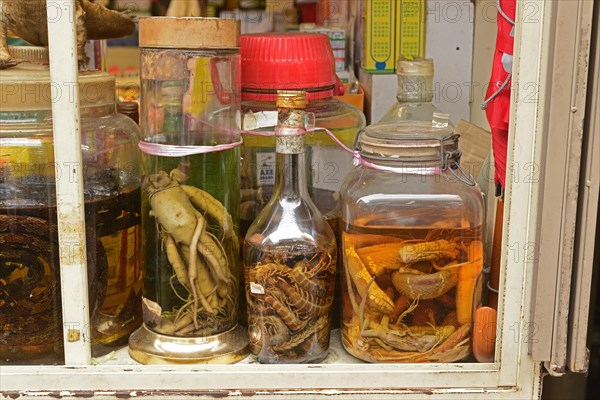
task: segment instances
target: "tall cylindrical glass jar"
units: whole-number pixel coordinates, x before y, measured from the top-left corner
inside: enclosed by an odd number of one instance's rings
[[[459,167],[458,136],[448,127],[434,128],[431,124],[414,122],[403,124],[377,124],[367,128],[359,137],[358,150],[365,163],[356,167],[346,180],[342,196],[344,283],[342,328],[343,344],[350,353],[368,362],[451,362],[466,358],[471,352],[470,342],[473,311],[480,303],[483,262],[483,204],[481,192],[473,179]]]
[[[53,147],[50,74],[47,67],[26,62],[10,69],[0,71],[1,98],[0,103],[0,303],[0,362],[59,362],[62,357],[62,330],[56,206],[55,178],[70,179],[72,170],[81,166],[55,164]],[[141,323],[140,197],[140,177],[138,144],[139,131],[135,123],[125,116],[115,113],[115,78],[102,72],[81,72],[78,84],[81,109],[81,124],[89,290],[90,296],[92,353],[97,356],[109,350],[111,345],[121,344]],[[59,94],[65,96],[73,95],[68,91]],[[46,50],[39,50],[41,59]]]
[[[140,18],[141,74],[141,116],[143,164],[142,205],[144,291],[143,304],[144,325],[130,339],[130,355],[141,363],[182,363],[235,362],[247,355],[247,336],[237,322],[238,296],[240,273],[238,227],[239,194],[240,90],[239,21],[208,18],[165,18]]]

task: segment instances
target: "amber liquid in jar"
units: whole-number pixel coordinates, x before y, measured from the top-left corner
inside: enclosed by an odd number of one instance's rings
[[[0,356],[8,362],[48,356],[48,362],[53,362],[48,354],[55,354],[62,360],[62,331],[57,218],[55,207],[40,206],[47,195],[46,189],[53,186],[43,177],[34,177],[39,181],[41,190],[32,189],[27,200],[21,200],[22,206],[18,206],[16,201],[10,203],[10,207],[6,207],[6,202],[0,202],[0,292],[0,321],[2,337],[0,344]],[[85,201],[86,231],[89,288],[92,323],[91,324],[93,355],[108,352],[101,345],[117,345],[141,324],[141,274],[139,214],[140,188],[105,199],[99,196],[110,192],[106,186],[96,186],[86,190],[86,197],[96,199]],[[8,184],[1,189],[11,190]]]
[[[473,309],[480,301],[483,252],[481,241],[482,226],[469,227],[468,221],[464,220],[428,228],[393,228],[371,221],[361,226],[346,224],[342,238],[344,266],[342,310],[342,338],[344,347],[355,356],[369,362],[449,362],[461,360],[471,354],[470,341]]]

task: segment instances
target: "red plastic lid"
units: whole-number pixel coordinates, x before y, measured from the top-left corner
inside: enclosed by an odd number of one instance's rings
[[[335,71],[335,62],[331,45],[328,37],[323,34],[296,32],[288,33],[266,33],[246,35],[241,36],[240,50],[242,61],[242,100],[276,101],[276,89],[299,89],[306,90],[308,99],[320,99],[333,96],[337,78]]]

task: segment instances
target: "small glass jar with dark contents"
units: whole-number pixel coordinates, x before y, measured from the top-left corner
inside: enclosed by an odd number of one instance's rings
[[[0,72],[2,97],[0,105],[0,149],[0,268],[0,363],[60,363],[63,356],[63,344],[56,210],[55,179],[69,179],[73,166],[54,164],[54,154],[49,70],[47,66],[26,62]],[[140,188],[139,129],[132,120],[115,112],[115,78],[103,72],[91,71],[79,73],[79,81],[88,271],[90,304],[92,355],[100,355],[127,341],[129,334],[141,324],[141,302],[142,280],[141,267]]]

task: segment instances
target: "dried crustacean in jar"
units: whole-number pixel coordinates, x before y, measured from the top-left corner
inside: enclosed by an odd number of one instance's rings
[[[246,277],[250,347],[252,352],[258,355],[262,362],[303,362],[312,361],[325,355],[329,345],[330,329],[329,315],[333,299],[334,281],[336,266],[336,253],[324,251],[307,254],[280,254],[261,257],[264,261],[246,268]]]

